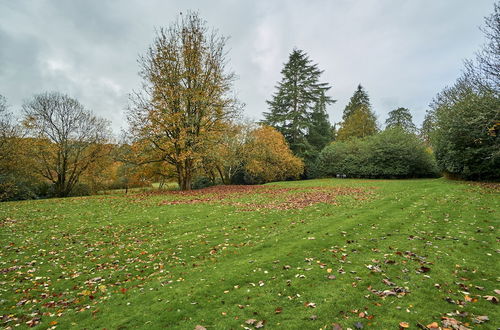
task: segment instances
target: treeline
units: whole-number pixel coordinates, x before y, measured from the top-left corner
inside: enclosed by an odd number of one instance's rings
[[[282,78],[268,103],[269,109],[260,123],[246,122],[241,119],[242,104],[235,98],[232,85],[236,75],[227,70],[226,39],[213,30],[195,13],[189,13],[167,28],[158,30],[155,40],[139,60],[143,89],[132,94],[127,114],[129,130],[119,142],[112,135],[108,122],[96,116],[73,98],[56,92],[36,95],[24,103],[20,120],[10,115],[6,99],[0,96],[0,200],[6,200],[84,195],[108,189],[150,186],[154,181],[163,184],[175,179],[182,190],[217,184],[252,184],[291,179],[327,177],[410,178],[436,176],[441,173],[458,178],[478,180],[496,180],[500,177],[499,120],[499,6],[495,5],[494,13],[486,19],[484,31],[489,41],[477,54],[476,59],[467,62],[463,75],[454,86],[444,89],[433,101],[421,129],[417,129],[407,108],[400,107],[390,112],[383,130],[379,125],[366,91],[360,84],[344,110],[341,123],[331,125],[326,108],[336,101],[328,94],[331,85],[320,80],[322,72],[302,50],[294,49],[282,70]]]

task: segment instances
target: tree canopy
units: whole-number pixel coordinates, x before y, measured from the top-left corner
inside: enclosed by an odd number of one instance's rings
[[[141,66],[140,74],[144,81],[144,89],[142,94],[136,94],[134,105],[129,112],[129,121],[135,140],[145,140],[144,145],[151,149],[150,158],[145,162],[163,162],[174,166],[179,185],[182,190],[191,189],[192,180],[196,170],[200,167],[203,156],[216,142],[226,122],[236,110],[236,100],[230,95],[234,74],[226,70],[226,38],[214,31],[210,32],[205,21],[201,19],[197,13],[189,12],[180,17],[178,21],[167,28],[160,28],[153,43],[139,61]]]
[[[290,55],[281,72],[283,78],[278,84],[271,100],[267,101],[270,111],[264,113],[264,123],[275,128],[283,134],[294,154],[302,157],[313,148],[321,150],[325,143],[325,139],[331,139],[331,128],[326,110],[327,105],[336,102],[326,94],[331,87],[326,82],[319,82],[322,73],[317,64],[313,64],[306,53],[302,50],[294,49]]]

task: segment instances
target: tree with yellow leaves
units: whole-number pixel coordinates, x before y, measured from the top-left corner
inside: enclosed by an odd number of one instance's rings
[[[190,189],[196,170],[200,168],[202,159],[217,142],[225,127],[224,123],[235,113],[236,102],[230,95],[234,74],[226,72],[226,38],[218,35],[215,31],[209,32],[205,22],[195,13],[189,12],[168,28],[159,28],[154,42],[139,60],[141,67],[140,75],[144,81],[142,93],[135,93],[128,118],[134,140],[147,147],[149,157],[144,163],[158,162],[175,167],[175,171],[180,189],[185,190]]]

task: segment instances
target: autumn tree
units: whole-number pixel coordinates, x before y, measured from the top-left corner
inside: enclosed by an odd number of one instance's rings
[[[389,115],[385,123],[387,128],[394,128],[398,127],[409,133],[416,133],[417,130],[415,125],[412,120],[412,116],[409,110],[403,107],[400,107],[396,109],[389,112]]]
[[[95,116],[75,99],[63,94],[54,92],[36,95],[23,105],[24,117],[24,123],[32,143],[31,156],[35,161],[33,170],[54,184],[55,196],[64,197],[70,194],[82,175],[101,158],[106,156],[108,150],[105,145],[108,141],[110,136],[109,122]]]
[[[338,131],[337,140],[344,141],[353,138],[361,138],[375,134],[378,130],[375,116],[371,110],[365,105],[361,105],[343,122],[341,127]]]
[[[266,126],[261,126],[251,132],[249,140],[245,147],[245,171],[250,178],[247,183],[262,183],[266,182],[298,178],[304,172],[304,165],[302,160],[294,155],[288,146],[284,137],[281,133],[272,127]]]
[[[322,73],[317,64],[312,63],[307,54],[303,50],[294,49],[290,55],[288,60],[281,72],[282,78],[276,87],[276,91],[273,95],[271,100],[267,101],[270,111],[264,113],[264,124],[274,127],[283,134],[294,154],[303,157],[312,148],[320,149],[324,142],[323,138],[318,138],[317,134],[323,133],[327,134],[331,132],[331,127],[325,107],[335,101],[325,93],[331,88],[328,83],[319,81]]]
[[[150,149],[150,157],[144,163],[157,162],[174,166],[180,189],[185,190],[191,189],[193,177],[200,167],[202,158],[215,144],[224,127],[225,121],[235,113],[237,102],[230,96],[234,75],[226,70],[226,39],[215,31],[209,31],[205,21],[200,18],[197,13],[189,12],[168,28],[159,28],[153,43],[139,60],[141,68],[140,75],[144,81],[143,92],[135,94],[128,117],[132,133],[135,139]]]
[[[215,184],[218,180],[224,184],[231,184],[235,176],[242,171],[245,165],[247,145],[250,139],[252,132],[255,128],[255,124],[246,122],[240,123],[227,123],[223,133],[219,136],[218,143],[212,148],[210,152],[205,154],[202,160],[202,165],[205,175]]]
[[[357,88],[343,112],[342,120],[345,122],[357,109],[361,107],[365,107],[371,111],[371,107],[369,95],[360,83]]]
[[[345,107],[343,115],[343,121],[338,131],[337,138],[339,140],[347,140],[351,138],[362,138],[377,133],[378,129],[376,121],[376,117],[372,110],[368,94],[361,85],[358,85],[357,89],[351,98],[347,106]]]

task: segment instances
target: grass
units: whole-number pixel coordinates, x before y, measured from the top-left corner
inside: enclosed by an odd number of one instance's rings
[[[436,322],[442,326],[454,321],[470,328],[492,329],[500,324],[499,305],[494,303],[499,288],[498,192],[478,186],[441,179],[417,180],[344,180],[327,179],[269,184],[263,188],[235,193],[213,190],[200,194],[169,193],[101,196],[0,203],[0,311],[3,327],[22,327],[95,329],[166,328],[193,329],[198,325],[211,329],[264,328],[306,329],[332,328],[335,323],[344,328],[397,329],[400,325],[415,328]],[[314,199],[321,195],[321,203],[310,202]],[[334,198],[335,204],[329,203],[324,197]]]

